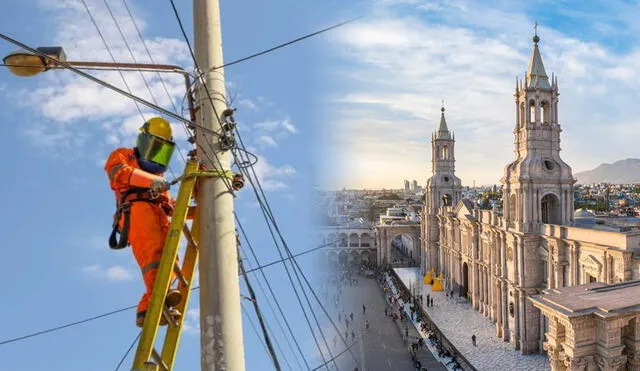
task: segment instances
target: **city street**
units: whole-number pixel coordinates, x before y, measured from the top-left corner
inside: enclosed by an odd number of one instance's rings
[[[339,327],[343,337],[346,329],[350,345],[352,341],[352,331],[357,343],[351,347],[352,355],[348,352],[341,355],[337,360],[338,370],[353,371],[357,366],[359,371],[394,370],[415,370],[410,354],[405,344],[399,325],[385,315],[385,299],[381,288],[375,278],[365,278],[361,276],[353,276],[358,280],[357,284],[344,283],[337,308],[334,301],[337,288],[333,287],[328,296],[327,308],[331,310],[337,320],[339,312],[340,323]],[[327,336],[333,355],[343,351],[345,347],[334,330],[327,330]],[[349,326],[346,327],[345,317],[349,318]],[[367,319],[369,323],[369,329],[365,328]],[[359,366],[354,362],[354,357],[358,360]],[[349,317],[353,312],[353,322]],[[363,303],[366,308],[363,315]],[[445,370],[444,365],[440,369]]]

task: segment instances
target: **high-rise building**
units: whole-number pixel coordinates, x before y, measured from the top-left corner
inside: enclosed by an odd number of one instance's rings
[[[406,193],[410,192],[410,182],[408,180],[404,180],[404,189]]]

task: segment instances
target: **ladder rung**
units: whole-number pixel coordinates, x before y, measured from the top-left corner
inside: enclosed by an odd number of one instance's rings
[[[191,232],[189,228],[185,223],[183,226],[183,232],[188,243],[191,245],[195,248],[197,248],[198,247],[196,243],[194,241],[192,237]]]
[[[188,287],[188,283],[183,274],[182,273],[181,269],[179,268],[178,264],[174,264],[174,273],[175,273],[177,278],[180,282],[180,283],[186,287]]]
[[[169,369],[167,365],[164,362],[161,357],[153,347],[151,356],[162,371],[169,371]]]

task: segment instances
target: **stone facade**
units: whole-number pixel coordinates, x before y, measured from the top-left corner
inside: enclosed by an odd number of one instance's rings
[[[453,139],[444,138],[451,147],[451,158],[443,162],[438,140],[432,141],[435,157],[433,174],[428,183],[422,222],[424,258],[421,265],[424,271],[434,268],[437,273],[443,273],[447,287],[470,299],[474,308],[496,323],[496,335],[525,354],[543,352],[544,333],[553,326],[527,298],[545,289],[576,285],[597,281],[613,283],[637,278],[638,259],[634,259],[634,252],[640,248],[640,233],[607,231],[576,227],[574,221],[573,191],[575,181],[570,167],[560,157],[560,126],[558,122],[558,86],[556,77],[547,78],[538,47],[539,38],[535,35],[533,50],[524,82],[516,80],[515,98],[516,116],[514,132],[516,159],[505,167],[503,180],[503,211],[476,210],[468,200],[460,200],[458,189],[459,179],[454,177]],[[447,176],[454,186],[437,181]],[[443,201],[442,194],[451,194],[451,203]]]
[[[548,327],[543,345],[548,354],[552,371],[583,371],[598,370],[607,371],[640,370],[640,293],[640,282],[634,281],[610,285],[595,283],[557,289],[545,290],[543,295],[534,296],[530,300],[544,315],[548,320]]]
[[[360,225],[353,225],[329,227],[324,227],[319,230],[319,235],[317,239],[321,246],[327,246],[323,251],[325,261],[332,265],[358,265],[364,262],[375,264],[378,262],[377,255],[378,248],[375,229],[367,223]]]

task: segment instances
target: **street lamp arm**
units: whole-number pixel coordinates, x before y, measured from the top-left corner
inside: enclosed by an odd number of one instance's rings
[[[156,65],[148,64],[141,64],[94,62],[66,62],[52,57],[4,34],[0,32],[0,38],[46,60],[46,68],[66,68],[77,74],[146,106],[167,116],[186,124],[191,128],[198,128],[205,133],[218,137],[221,135],[215,131],[201,125],[195,123],[195,116],[191,100],[189,98],[190,104],[191,120],[185,118],[178,114],[165,109],[139,97],[121,89],[107,82],[93,76],[81,70],[81,68],[97,68],[101,67],[108,68],[115,68],[119,67],[132,68],[139,67],[152,68]],[[189,74],[182,67],[167,65],[157,65],[162,68],[157,68],[154,70],[164,70],[183,74],[187,87],[187,92],[190,93],[190,88]]]
[[[126,69],[138,71],[155,71],[172,72],[189,75],[189,73],[179,66],[172,65],[137,63],[122,63],[100,62],[72,61],[64,61],[67,65],[89,69],[95,68],[96,69],[107,69],[126,70]],[[48,68],[55,68],[57,64],[64,64],[58,60],[51,58],[50,60]]]

